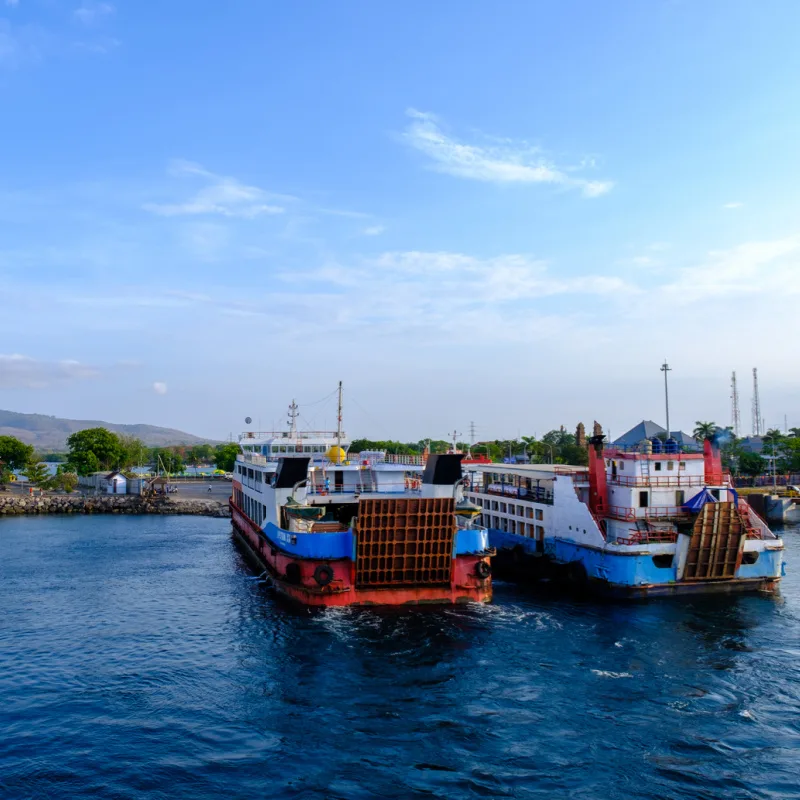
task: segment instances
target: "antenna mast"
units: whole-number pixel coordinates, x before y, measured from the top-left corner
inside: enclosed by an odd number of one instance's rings
[[[298,407],[294,399],[293,400],[289,407],[289,415],[290,429],[289,433],[292,438],[296,437],[296,419],[298,415]]]
[[[762,426],[759,391],[758,384],[758,377],[757,368],[753,368],[753,390],[752,413],[753,436],[762,436]]]
[[[461,434],[455,430],[454,430],[452,434],[453,444],[453,448],[452,452],[455,453],[457,452],[457,439]]]
[[[343,404],[343,390],[342,381],[339,381],[338,388],[338,399],[337,422],[337,447],[341,448],[342,432]]]
[[[731,408],[732,426],[734,431],[734,435],[738,438],[740,436],[741,426],[741,419],[736,372],[733,370],[731,380]]]

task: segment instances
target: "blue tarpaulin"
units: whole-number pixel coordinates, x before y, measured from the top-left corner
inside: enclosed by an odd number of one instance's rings
[[[707,488],[703,488],[699,493],[686,502],[683,506],[684,509],[690,512],[699,512],[704,505],[709,502],[718,502],[714,496]]]

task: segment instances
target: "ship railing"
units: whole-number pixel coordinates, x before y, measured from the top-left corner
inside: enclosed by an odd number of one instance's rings
[[[614,543],[621,545],[642,545],[672,543],[677,542],[677,532],[664,530],[642,531],[633,529],[629,530],[630,536],[624,537],[618,535]]]
[[[355,484],[339,485],[332,481],[328,484],[320,483],[309,483],[307,487],[307,496],[358,495],[367,493],[376,494],[411,494],[418,495],[421,491],[421,485],[419,481],[402,481],[387,483],[380,483],[368,481],[359,482]]]
[[[499,484],[492,484],[487,488],[483,488],[478,485],[467,488],[465,485],[465,490],[470,492],[506,498],[512,498],[524,501],[551,504],[553,503],[553,492],[545,489],[541,487],[537,488],[531,488],[517,487]]]
[[[609,475],[607,479],[609,484],[627,487],[638,487],[642,486],[659,487],[684,487],[723,486],[730,482],[730,475],[726,473],[709,475],[707,479],[705,475],[671,476],[653,476],[649,477],[645,475],[627,476],[619,475],[613,476]]]
[[[242,453],[237,456],[238,459],[251,464],[263,466],[267,464],[267,459],[265,456],[253,453]]]
[[[634,521],[638,519],[664,519],[681,518],[690,516],[690,512],[679,506],[653,506],[637,508],[610,505],[605,510],[606,516],[619,520],[630,521]]]
[[[385,454],[377,456],[373,453],[367,454],[356,454],[350,453],[349,458],[353,463],[374,464],[378,464],[382,463],[415,466],[425,466],[426,460],[422,455],[407,455]]]
[[[738,508],[744,515],[749,526],[748,531],[748,538],[767,539],[774,539],[779,538],[771,530],[766,522],[746,500],[740,497],[738,501]]]
[[[609,444],[604,448],[603,457],[612,457],[620,455],[634,455],[643,456],[647,455],[666,456],[674,457],[675,460],[679,460],[689,457],[694,459],[703,457],[702,451],[698,449],[693,449],[684,447],[676,450],[672,449],[668,450],[662,447],[659,452],[649,451],[638,444],[632,445],[613,445]]]
[[[342,441],[346,443],[347,437],[345,432],[338,433],[337,431],[309,431],[305,430],[292,432],[284,430],[282,431],[248,431],[244,432],[239,435],[239,441],[262,439],[283,439],[289,441],[313,439],[320,439],[334,443],[340,435]]]
[[[577,470],[563,466],[555,465],[553,470],[553,474],[559,476],[567,476],[572,478],[573,482],[578,483],[589,483],[589,470]]]

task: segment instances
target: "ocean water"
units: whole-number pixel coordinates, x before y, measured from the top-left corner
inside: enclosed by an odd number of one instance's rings
[[[254,581],[231,540],[227,521],[189,517],[45,517],[0,520],[0,796],[10,798],[495,798],[787,798],[800,796],[800,529],[786,530],[788,572],[781,599],[755,597],[653,601],[636,604],[582,602],[498,583],[494,605],[449,610],[308,612],[287,606]]]

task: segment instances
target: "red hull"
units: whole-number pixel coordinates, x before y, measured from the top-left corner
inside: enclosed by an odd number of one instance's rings
[[[250,556],[267,571],[276,589],[299,603],[309,606],[372,606],[440,604],[459,604],[473,602],[488,602],[492,599],[491,578],[481,579],[476,576],[476,564],[489,558],[473,555],[458,556],[453,562],[453,578],[449,586],[410,586],[364,589],[355,586],[355,563],[350,559],[324,560],[297,559],[269,545],[259,528],[231,501],[232,523],[236,534]],[[315,570],[321,563],[333,570],[333,580],[326,586],[318,586],[313,578]],[[286,580],[286,566],[291,563],[298,564],[300,571],[299,581],[291,583]]]

